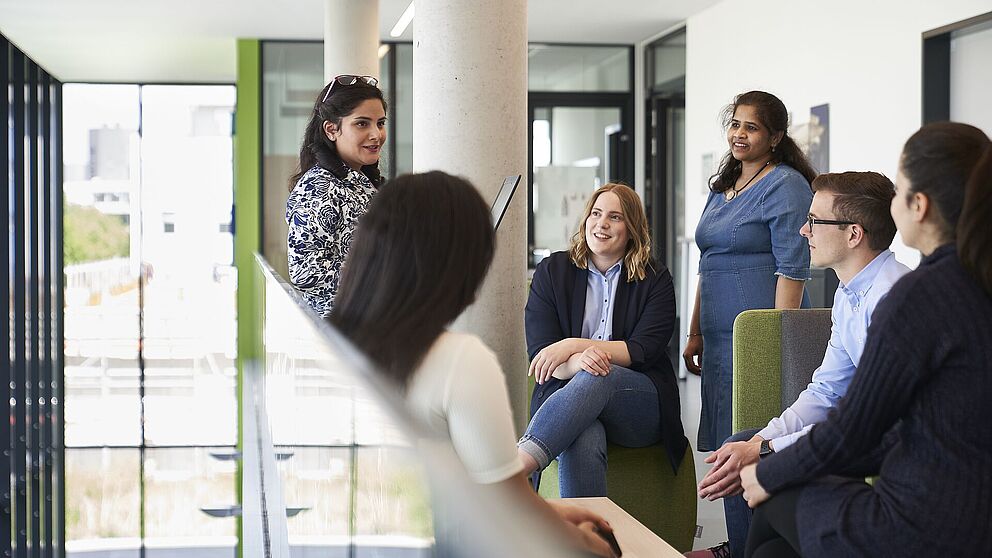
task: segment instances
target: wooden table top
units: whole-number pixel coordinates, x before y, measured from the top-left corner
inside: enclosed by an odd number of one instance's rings
[[[616,504],[606,497],[596,497],[594,498],[567,498],[561,500],[594,512],[605,518],[613,528],[624,558],[683,558],[680,553]]]

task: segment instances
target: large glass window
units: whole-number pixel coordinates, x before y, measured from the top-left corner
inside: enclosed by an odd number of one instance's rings
[[[533,231],[533,258],[535,263],[554,251],[568,249],[570,238],[575,231],[589,197],[596,189],[611,179],[608,160],[610,137],[621,130],[621,110],[617,108],[596,108],[551,106],[536,108],[532,124],[533,142],[533,179],[532,183]]]
[[[552,251],[564,249],[585,199],[598,186],[613,180],[633,185],[633,49],[628,45],[561,45],[536,43],[529,45],[528,60],[533,154],[531,165],[530,213],[528,262],[532,265]],[[322,44],[318,42],[287,42],[267,41],[262,43],[263,117],[263,254],[279,274],[287,277],[285,206],[290,177],[297,167],[301,137],[318,91],[324,85]],[[379,166],[388,178],[413,170],[413,46],[408,43],[387,43],[380,50],[380,85],[389,104],[389,137]]]
[[[64,194],[65,322],[66,444],[79,447],[138,446],[141,442],[141,418],[139,354],[140,332],[139,278],[141,266],[139,184],[139,87],[135,85],[89,85],[69,84],[64,86],[63,190]],[[74,531],[69,523],[70,541]]]
[[[236,440],[235,358],[236,320],[235,295],[236,286],[231,225],[233,201],[232,152],[232,109],[235,100],[233,87],[201,86],[146,86],[142,88],[141,188],[142,258],[146,271],[143,298],[144,411],[145,441],[148,445],[231,444]]]
[[[627,46],[566,46],[534,43],[529,45],[528,56],[528,86],[530,91],[607,92],[628,92],[631,88],[631,49]]]
[[[992,134],[992,110],[989,106],[986,95],[992,83],[992,68],[988,63],[988,56],[992,49],[992,14],[988,14],[985,21],[956,31],[951,34],[950,47],[950,72],[949,97],[950,120],[958,122],[964,122],[977,126],[987,134]]]
[[[669,347],[672,358],[677,363],[681,363],[679,341],[684,338],[686,321],[681,319],[683,310],[693,307],[688,295],[687,261],[695,243],[685,230],[685,108],[686,32],[682,29],[659,39],[647,46],[645,59],[646,93],[648,104],[645,127],[648,133],[650,150],[646,169],[645,200],[655,253],[665,263],[672,273],[678,303],[677,308],[682,325],[680,333]],[[684,367],[679,374],[685,375]]]
[[[236,503],[234,464],[222,458],[232,451],[237,441],[235,272],[233,266],[232,205],[232,122],[235,91],[231,86],[156,86],[71,84],[64,87],[65,315],[67,554],[97,558],[140,554],[142,547],[173,555],[232,557],[237,539],[233,520],[211,518],[200,510]]]
[[[528,234],[529,238],[528,265],[532,267],[553,252],[567,249],[571,235],[577,230],[584,206],[595,189],[609,182],[620,182],[633,186],[633,102],[631,93],[632,71],[632,49],[628,46],[577,46],[530,44],[529,51],[530,173]]]
[[[686,32],[682,30],[652,43],[646,50],[647,64],[648,87],[652,94],[666,94],[677,95],[684,94],[685,86],[686,62]]]

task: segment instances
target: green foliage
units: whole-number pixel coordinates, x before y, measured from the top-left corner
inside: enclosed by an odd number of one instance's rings
[[[102,213],[94,208],[66,203],[64,207],[64,257],[65,265],[69,265],[118,257],[125,257],[129,255],[129,228],[119,217]]]

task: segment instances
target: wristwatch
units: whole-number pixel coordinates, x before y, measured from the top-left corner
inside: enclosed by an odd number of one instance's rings
[[[771,446],[769,440],[762,440],[760,444],[759,454],[759,458],[763,458],[774,453],[774,449]]]

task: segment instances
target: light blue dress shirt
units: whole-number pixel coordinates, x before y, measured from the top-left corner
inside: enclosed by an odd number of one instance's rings
[[[767,440],[771,440],[775,451],[780,451],[802,437],[818,422],[825,420],[829,411],[834,408],[845,394],[852,380],[864,349],[867,332],[875,307],[897,280],[910,271],[908,267],[897,261],[891,251],[884,250],[854,277],[847,285],[841,284],[835,294],[831,317],[831,334],[821,366],[814,372],[811,382],[794,403],[779,416],[771,420],[768,425],[756,434]]]
[[[587,339],[608,341],[612,340],[613,326],[613,317],[616,294],[622,263],[622,259],[608,269],[605,274],[600,272],[590,261],[587,265],[588,269],[585,308],[582,326],[582,337]]]

